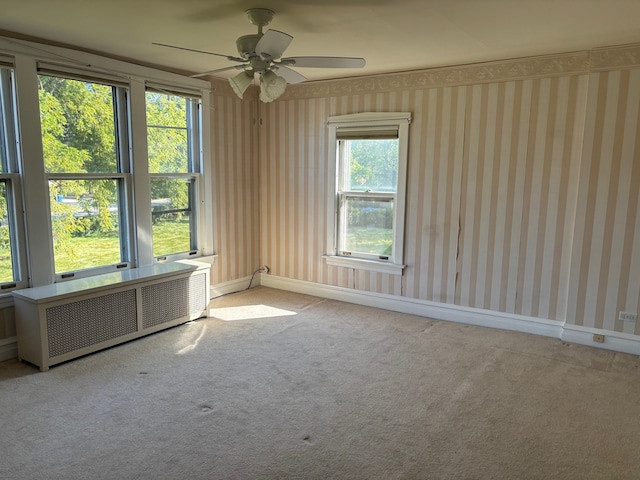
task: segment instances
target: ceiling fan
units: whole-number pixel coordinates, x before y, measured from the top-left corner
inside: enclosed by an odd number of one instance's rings
[[[287,83],[293,84],[305,81],[305,77],[289,67],[322,68],[363,68],[366,62],[364,58],[314,56],[291,57],[283,58],[281,56],[294,38],[283,32],[270,29],[263,33],[263,27],[269,24],[274,15],[274,11],[262,8],[253,8],[246,11],[249,21],[258,27],[258,33],[239,37],[236,42],[239,57],[227,55],[158,43],[153,43],[156,45],[223,57],[239,64],[193,75],[194,78],[235,69],[243,71],[228,80],[235,93],[241,98],[248,87],[253,82],[255,75],[259,75],[260,91],[260,101],[265,102],[271,102],[284,93]]]

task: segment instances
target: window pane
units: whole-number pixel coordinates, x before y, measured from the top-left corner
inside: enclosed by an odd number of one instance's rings
[[[191,251],[195,248],[191,202],[193,179],[155,178],[151,182],[152,214],[153,224],[152,228],[153,256],[160,256]]]
[[[398,166],[398,139],[359,139],[355,140],[340,140],[342,152],[348,175],[344,178],[347,183],[343,189],[347,191],[362,191],[395,192],[397,188]]]
[[[113,87],[105,85],[51,76],[39,75],[39,93],[41,124],[46,172],[54,173],[112,173],[117,171],[117,162]]]
[[[347,214],[345,229],[345,237],[342,243],[344,251],[355,252],[384,256],[392,256],[393,224],[393,199],[373,199],[351,198],[347,197],[345,207]]]
[[[190,134],[187,119],[187,99],[183,97],[153,92],[146,92],[146,99],[148,155],[150,173],[186,173],[190,172],[189,163],[189,144]]]
[[[83,269],[117,264],[123,261],[121,251],[121,236],[118,203],[118,180],[112,179],[98,180],[53,180],[49,181],[52,229],[54,250],[55,273],[60,273]]]
[[[0,283],[6,283],[14,281],[12,254],[11,236],[9,230],[10,222],[8,214],[7,190],[6,181],[1,181],[0,184]]]

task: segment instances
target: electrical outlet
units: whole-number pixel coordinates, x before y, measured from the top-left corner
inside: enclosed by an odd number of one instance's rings
[[[626,312],[620,311],[619,314],[619,320],[622,321],[626,321],[633,322],[637,321],[637,314]]]
[[[605,339],[605,336],[600,334],[594,334],[593,337],[593,341],[599,343],[604,343]]]

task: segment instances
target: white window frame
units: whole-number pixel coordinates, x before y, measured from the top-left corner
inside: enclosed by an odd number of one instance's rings
[[[133,195],[132,190],[129,130],[129,120],[128,89],[126,84],[100,75],[90,76],[85,72],[76,72],[72,69],[56,67],[40,66],[38,75],[53,76],[69,80],[101,84],[113,88],[115,134],[114,139],[116,147],[116,172],[94,173],[67,173],[45,172],[45,178],[48,185],[57,180],[112,180],[117,181],[119,202],[118,207],[121,260],[115,264],[92,267],[62,272],[55,272],[55,255],[51,259],[55,281],[59,282],[132,268],[134,247],[133,243],[132,208]],[[50,213],[49,192],[47,188],[47,209]]]
[[[327,235],[325,260],[328,265],[400,275],[406,266],[403,262],[404,246],[406,195],[406,185],[409,125],[411,121],[411,112],[367,112],[361,113],[328,117],[328,131],[330,181],[328,201]],[[363,192],[340,192],[341,175],[345,176],[339,149],[339,133],[341,129],[355,130],[359,132],[374,131],[384,129],[393,129],[398,131],[398,185],[395,193]],[[363,197],[370,198],[389,198],[394,200],[393,238],[392,254],[388,257],[362,254],[354,255],[342,254],[339,243],[341,210],[345,198]]]
[[[0,61],[8,58],[13,65],[15,84],[15,105],[17,150],[21,196],[23,204],[23,215],[18,211],[17,218],[25,224],[19,230],[25,244],[20,254],[20,261],[26,265],[22,272],[27,284],[19,287],[48,285],[60,280],[54,273],[47,179],[44,168],[38,97],[38,68],[43,65],[62,74],[79,75],[85,78],[123,83],[127,89],[129,141],[128,149],[130,171],[115,175],[129,177],[131,197],[128,201],[132,207],[130,236],[132,244],[130,268],[151,265],[156,262],[152,254],[151,235],[150,179],[147,164],[144,85],[152,83],[172,91],[180,91],[201,98],[201,130],[199,134],[198,212],[197,216],[199,252],[195,255],[211,262],[215,257],[212,219],[215,208],[211,182],[211,84],[206,81],[133,64],[71,49],[0,37]],[[0,290],[0,301],[4,298]]]
[[[173,94],[187,98],[187,124],[189,144],[188,172],[184,173],[173,172],[169,173],[149,173],[149,179],[181,179],[188,180],[193,183],[190,192],[190,203],[191,235],[195,243],[189,251],[163,254],[154,257],[156,262],[164,262],[196,257],[202,255],[202,215],[200,206],[202,202],[202,155],[203,150],[202,139],[203,118],[202,113],[202,100],[199,94],[192,92],[178,92],[169,90],[165,87],[148,84],[147,91],[154,91],[159,93]]]
[[[5,183],[7,207],[7,216],[11,246],[11,252],[13,272],[13,281],[0,284],[0,291],[7,292],[28,286],[28,265],[25,253],[26,249],[24,231],[24,223],[21,184],[19,169],[20,165],[17,146],[19,142],[16,121],[13,66],[0,61],[0,107],[2,111],[0,117],[0,126],[4,140],[4,154],[6,161],[4,167],[4,172],[0,173],[0,181]]]

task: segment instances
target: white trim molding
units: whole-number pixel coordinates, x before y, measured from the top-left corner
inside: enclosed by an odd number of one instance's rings
[[[367,270],[395,275],[401,275],[406,265],[402,264],[388,263],[378,261],[332,255],[327,254],[323,256],[328,266],[342,267]]]
[[[633,335],[566,324],[565,322],[521,315],[511,314],[390,295],[368,292],[298,280],[266,274],[260,274],[260,284],[264,286],[304,294],[415,315],[433,319],[520,332],[555,338],[566,342],[605,349],[628,354],[640,355],[640,337]],[[604,335],[604,342],[600,343],[593,340],[593,334]]]
[[[240,278],[216,284],[210,286],[210,299],[214,299],[214,298],[232,293],[236,293],[247,289],[251,280],[251,275],[246,277]],[[257,274],[251,287],[260,286],[260,279]]]
[[[603,330],[567,324],[563,329],[561,339],[566,342],[589,346],[594,346],[600,348],[629,354],[640,355],[640,338],[634,335],[611,331],[607,330]],[[601,335],[605,338],[603,342],[594,342],[593,335]]]
[[[479,309],[384,294],[368,292],[274,276],[267,274],[262,274],[260,281],[263,286],[367,306],[368,306],[440,320],[515,331],[557,338],[561,336],[563,322],[518,315],[502,313]]]

